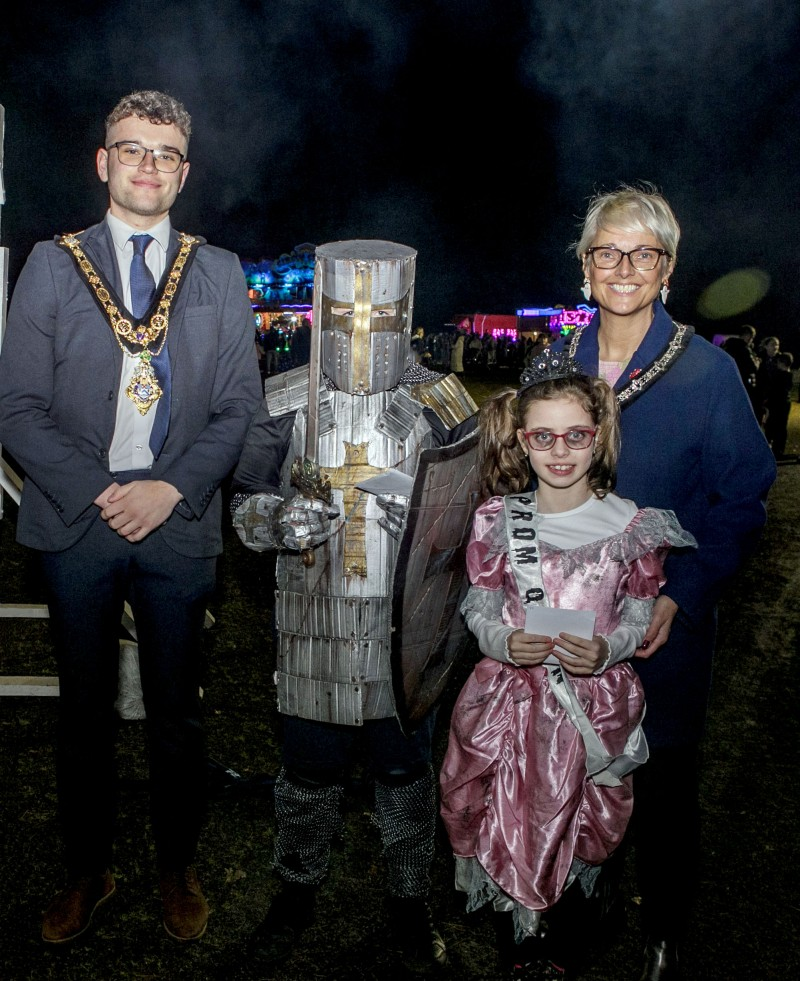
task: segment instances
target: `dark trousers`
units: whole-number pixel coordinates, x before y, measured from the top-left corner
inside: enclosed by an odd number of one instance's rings
[[[343,783],[347,769],[352,762],[355,750],[363,747],[369,763],[371,772],[378,780],[388,784],[407,783],[425,773],[430,768],[432,736],[436,714],[434,710],[410,738],[405,736],[396,718],[366,721],[363,726],[345,726],[286,716],[282,717],[283,729],[283,763],[289,774],[308,783],[327,786]]]
[[[193,862],[205,810],[207,780],[204,742],[200,719],[201,635],[206,604],[215,582],[215,558],[188,558],[173,551],[156,531],[140,543],[128,543],[98,518],[78,543],[63,552],[41,554],[60,681],[59,717],[56,769],[59,807],[68,873],[72,876],[94,874],[111,866],[116,808],[116,775],[114,745],[117,722],[114,706],[118,690],[120,623],[126,598],[131,604],[136,626],[149,755],[151,816],[160,869],[180,869]]]
[[[643,927],[653,940],[678,940],[682,938],[696,893],[699,875],[700,833],[697,748],[691,747],[651,749],[649,760],[634,772],[634,808],[631,827],[636,856],[638,884],[642,899]]]
[[[791,407],[791,402],[787,400],[786,402],[768,403],[768,415],[764,426],[766,438],[771,445],[774,455],[779,457],[784,454],[788,438],[788,424]]]

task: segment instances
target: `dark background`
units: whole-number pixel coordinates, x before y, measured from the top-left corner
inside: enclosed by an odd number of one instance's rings
[[[103,139],[103,118],[120,97],[135,88],[160,88],[182,99],[193,115],[192,172],[174,213],[175,224],[253,261],[276,258],[301,243],[356,237],[388,238],[418,247],[416,324],[435,327],[461,312],[511,313],[519,307],[581,302],[579,267],[567,250],[591,194],[624,181],[650,180],[660,187],[676,211],[684,233],[669,309],[710,336],[748,321],[800,356],[794,300],[798,280],[796,178],[800,144],[800,9],[794,0],[494,0],[145,0],[108,3],[34,0],[16,7],[0,32],[0,100],[6,109],[5,178],[2,243],[11,249],[11,283],[35,240],[98,221],[107,203],[94,171],[94,151]],[[770,291],[755,307],[720,322],[701,317],[695,307],[704,288],[731,270],[756,267],[769,275]]]
[[[434,327],[458,312],[513,312],[517,307],[579,302],[580,270],[567,249],[591,193],[623,181],[652,180],[667,194],[685,232],[668,308],[709,334],[749,321],[800,357],[794,310],[798,276],[796,182],[800,127],[797,0],[390,0],[238,0],[78,2],[32,0],[5,11],[0,33],[0,101],[7,110],[1,243],[10,249],[12,283],[35,240],[94,223],[106,207],[105,189],[93,171],[105,115],[122,95],[136,88],[161,88],[184,100],[193,115],[192,172],[174,213],[176,225],[238,252],[243,259],[275,258],[300,243],[382,236],[418,247],[416,323]],[[737,578],[725,603],[701,785],[704,822],[701,892],[686,953],[687,981],[745,981],[799,977],[797,912],[798,550],[800,467],[783,466],[771,497],[769,525],[755,558]],[[246,794],[215,800],[202,847],[202,876],[214,913],[207,940],[188,949],[170,944],[160,928],[154,862],[139,779],[145,774],[142,727],[134,722],[123,731],[122,818],[117,864],[119,895],[84,943],[63,952],[42,950],[37,931],[60,870],[52,766],[56,699],[3,698],[0,715],[0,825],[5,843],[0,868],[0,975],[10,981],[118,978],[211,981],[263,915],[275,889],[269,870],[273,821],[270,801]],[[265,563],[239,547],[229,529],[212,629],[207,632],[207,727],[212,755],[252,780],[278,767],[270,637],[270,578]],[[279,978],[390,978],[394,954],[386,945],[382,873],[367,797],[351,796],[347,839],[334,860],[320,923]],[[433,900],[453,957],[452,978],[495,978],[488,921],[466,915],[453,887],[448,849],[439,842]],[[771,290],[757,306],[729,320],[709,321],[696,314],[702,289],[731,270],[752,266],[770,275]],[[55,669],[45,621],[4,619],[0,639],[0,675],[52,675]],[[637,978],[642,943],[634,886],[628,881],[625,929],[586,974],[587,981]],[[15,509],[6,499],[8,520],[0,523],[2,601],[42,602],[41,589],[27,553],[13,544]],[[440,754],[449,704],[445,700],[439,737]]]

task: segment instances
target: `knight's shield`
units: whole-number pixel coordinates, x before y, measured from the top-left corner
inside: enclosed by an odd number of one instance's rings
[[[456,443],[423,451],[419,459],[393,582],[392,676],[397,714],[405,732],[413,732],[442,694],[452,670],[467,642],[467,630],[459,611],[468,587],[465,560],[465,552],[479,488],[478,430]]]

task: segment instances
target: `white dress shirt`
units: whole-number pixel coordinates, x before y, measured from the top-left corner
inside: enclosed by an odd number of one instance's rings
[[[113,472],[151,468],[153,456],[149,446],[149,440],[157,409],[156,402],[145,415],[141,415],[135,405],[126,395],[126,390],[139,364],[139,357],[124,353],[122,371],[118,396],[114,434],[109,452],[109,468]],[[131,227],[108,212],[106,218],[114,243],[121,280],[123,303],[131,311],[130,270],[134,249],[129,237],[135,234],[142,234],[142,230]],[[171,228],[168,217],[145,232],[153,237],[145,253],[145,261],[158,285],[164,272]]]

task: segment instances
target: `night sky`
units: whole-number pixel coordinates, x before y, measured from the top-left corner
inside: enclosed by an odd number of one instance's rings
[[[136,88],[159,88],[182,99],[193,116],[192,172],[173,212],[174,224],[254,261],[277,257],[300,243],[375,237],[398,241],[418,248],[415,324],[434,327],[458,313],[513,313],[517,308],[581,302],[579,263],[569,251],[590,194],[625,181],[651,180],[664,192],[684,230],[668,309],[709,336],[748,321],[800,357],[798,314],[800,270],[797,189],[800,154],[800,6],[793,0],[338,0],[161,0],[74,3],[36,0],[17,6],[13,22],[0,30],[0,98],[6,118],[1,244],[9,248],[11,283],[35,241],[99,221],[106,206],[105,189],[94,173],[94,151],[103,139],[103,119],[119,97]],[[731,270],[754,267],[769,275],[770,290],[755,308],[717,321],[698,314],[702,290]]]

